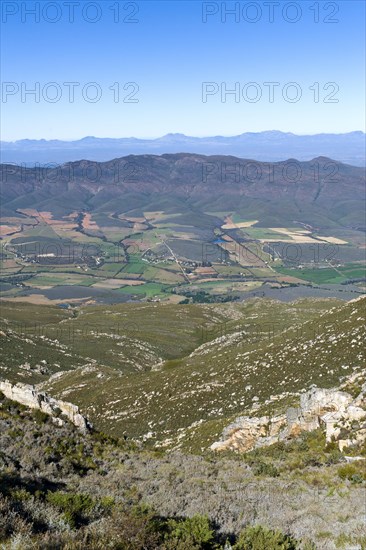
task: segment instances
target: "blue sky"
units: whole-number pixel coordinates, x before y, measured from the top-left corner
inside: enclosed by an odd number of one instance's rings
[[[272,1],[273,17],[270,21],[270,7],[264,1],[252,2],[149,1],[135,2],[108,0],[100,2],[74,1],[74,21],[70,22],[70,8],[66,1],[10,2],[2,1],[2,54],[1,139],[78,139],[88,135],[103,137],[157,137],[173,131],[198,136],[238,134],[249,131],[279,130],[305,134],[364,130],[365,116],[364,100],[365,88],[365,3],[361,1],[318,2],[301,0],[297,2]],[[39,21],[24,9],[35,9],[39,5]],[[269,101],[269,82],[275,82],[273,101]],[[64,83],[74,82],[74,101],[70,102],[70,86]],[[240,10],[233,15],[224,12],[234,8],[236,4]],[[202,101],[202,91],[206,89],[213,91]],[[29,89],[37,89],[36,95],[26,94]],[[225,94],[225,90],[236,89],[236,94]],[[102,96],[94,102],[97,93]]]

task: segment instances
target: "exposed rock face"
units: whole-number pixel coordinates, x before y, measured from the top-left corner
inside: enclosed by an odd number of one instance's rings
[[[224,430],[221,441],[214,443],[211,447],[212,450],[221,450],[229,448],[243,451],[244,452],[250,450],[255,447],[258,440],[266,437],[269,423],[269,417],[265,416],[260,418],[238,417],[235,422],[231,424]]]
[[[366,441],[366,383],[359,396],[354,400],[350,394],[332,389],[321,389],[314,387],[300,397],[300,406],[296,408],[288,408],[285,414],[274,417],[264,416],[259,418],[244,416],[238,418],[224,430],[220,441],[216,442],[211,446],[211,450],[221,450],[228,449],[246,452],[259,447],[270,445],[278,441],[283,441],[296,437],[303,431],[312,431],[320,427],[325,429],[327,442],[336,440],[341,451],[345,448],[357,443]]]
[[[8,381],[0,381],[0,390],[6,397],[30,408],[38,409],[56,418],[58,423],[62,423],[62,419],[58,418],[59,414],[63,414],[76,426],[84,432],[88,431],[91,427],[91,425],[84,416],[80,414],[79,409],[76,405],[70,403],[55,399],[43,392],[38,392],[33,386],[20,383],[13,385]]]

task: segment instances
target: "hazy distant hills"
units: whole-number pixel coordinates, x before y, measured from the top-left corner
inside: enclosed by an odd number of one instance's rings
[[[117,138],[100,138],[89,136],[76,141],[46,140],[32,140],[26,139],[13,142],[1,142],[1,162],[34,164],[35,163],[61,163],[83,159],[98,161],[105,161],[126,155],[137,154],[192,153],[208,155],[232,155],[241,158],[251,158],[264,161],[281,161],[292,157],[301,160],[310,160],[315,157],[324,156],[357,166],[365,166],[365,133],[360,131],[341,134],[298,135],[276,131],[266,131],[258,133],[246,133],[230,137],[218,136],[198,138],[179,134],[168,134],[157,139]]]
[[[272,164],[246,160],[230,156],[207,156],[181,153],[177,154],[128,156],[102,163],[86,161],[71,162],[54,169],[22,168],[2,164],[0,185],[3,214],[15,215],[18,209],[30,208],[50,212],[61,216],[77,210],[84,210],[92,212],[130,212],[139,217],[145,211],[164,211],[171,214],[189,214],[193,220],[187,225],[196,225],[202,221],[200,215],[204,212],[238,211],[246,219],[258,219],[264,224],[281,227],[295,220],[317,226],[343,225],[355,228],[364,227],[364,212],[365,186],[364,169],[340,163],[322,156],[307,162],[300,162],[294,159]]]

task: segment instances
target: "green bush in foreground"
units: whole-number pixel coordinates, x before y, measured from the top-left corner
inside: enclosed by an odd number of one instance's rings
[[[277,468],[271,464],[260,461],[260,462],[254,465],[253,470],[254,475],[259,476],[263,475],[264,476],[274,477],[278,477],[279,473]]]
[[[352,464],[347,464],[343,465],[338,468],[338,476],[343,480],[347,480],[354,484],[362,484],[366,479],[366,473],[365,464],[360,461]]]
[[[213,548],[214,536],[214,532],[207,517],[197,515],[183,520],[168,520],[167,526],[168,532],[165,538],[168,543],[167,548],[171,549],[175,548],[191,550],[208,549]]]
[[[237,543],[233,546],[233,550],[296,550],[298,547],[295,539],[278,531],[273,531],[260,526],[252,527],[250,526],[240,533]]]
[[[94,507],[94,501],[89,495],[83,494],[78,494],[66,493],[59,491],[54,492],[49,492],[46,497],[47,501],[63,512],[64,518],[71,527],[74,528],[82,524],[85,517]]]

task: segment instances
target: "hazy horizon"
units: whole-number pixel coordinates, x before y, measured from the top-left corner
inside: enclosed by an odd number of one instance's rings
[[[228,135],[238,135],[245,129],[251,132],[267,131],[268,127],[303,135],[322,133],[347,133],[358,127],[365,117],[364,93],[365,37],[364,24],[365,4],[355,1],[322,4],[307,2],[268,3],[254,2],[141,2],[117,3],[51,3],[45,4],[4,2],[2,16],[2,141],[15,141],[30,135],[34,139],[76,140],[83,136],[95,135],[113,138],[138,135],[150,139],[174,131],[192,136]]]
[[[246,134],[264,134],[275,133],[305,137],[306,136],[329,135],[339,135],[360,133],[365,134],[365,130],[351,130],[347,132],[328,132],[306,133],[298,133],[294,132],[272,129],[270,130],[266,130],[254,132],[247,130],[238,134],[231,134],[217,133],[209,135],[197,135],[185,134],[181,132],[169,132],[163,135],[147,136],[129,135],[113,137],[112,136],[90,135],[83,135],[79,137],[71,138],[65,138],[61,139],[57,137],[45,138],[24,137],[12,140],[1,140],[1,142],[14,143],[18,141],[58,141],[69,142],[80,141],[86,139],[126,139],[151,140],[159,139],[170,136],[181,136],[200,139],[213,138],[221,137],[226,138],[235,137]]]

